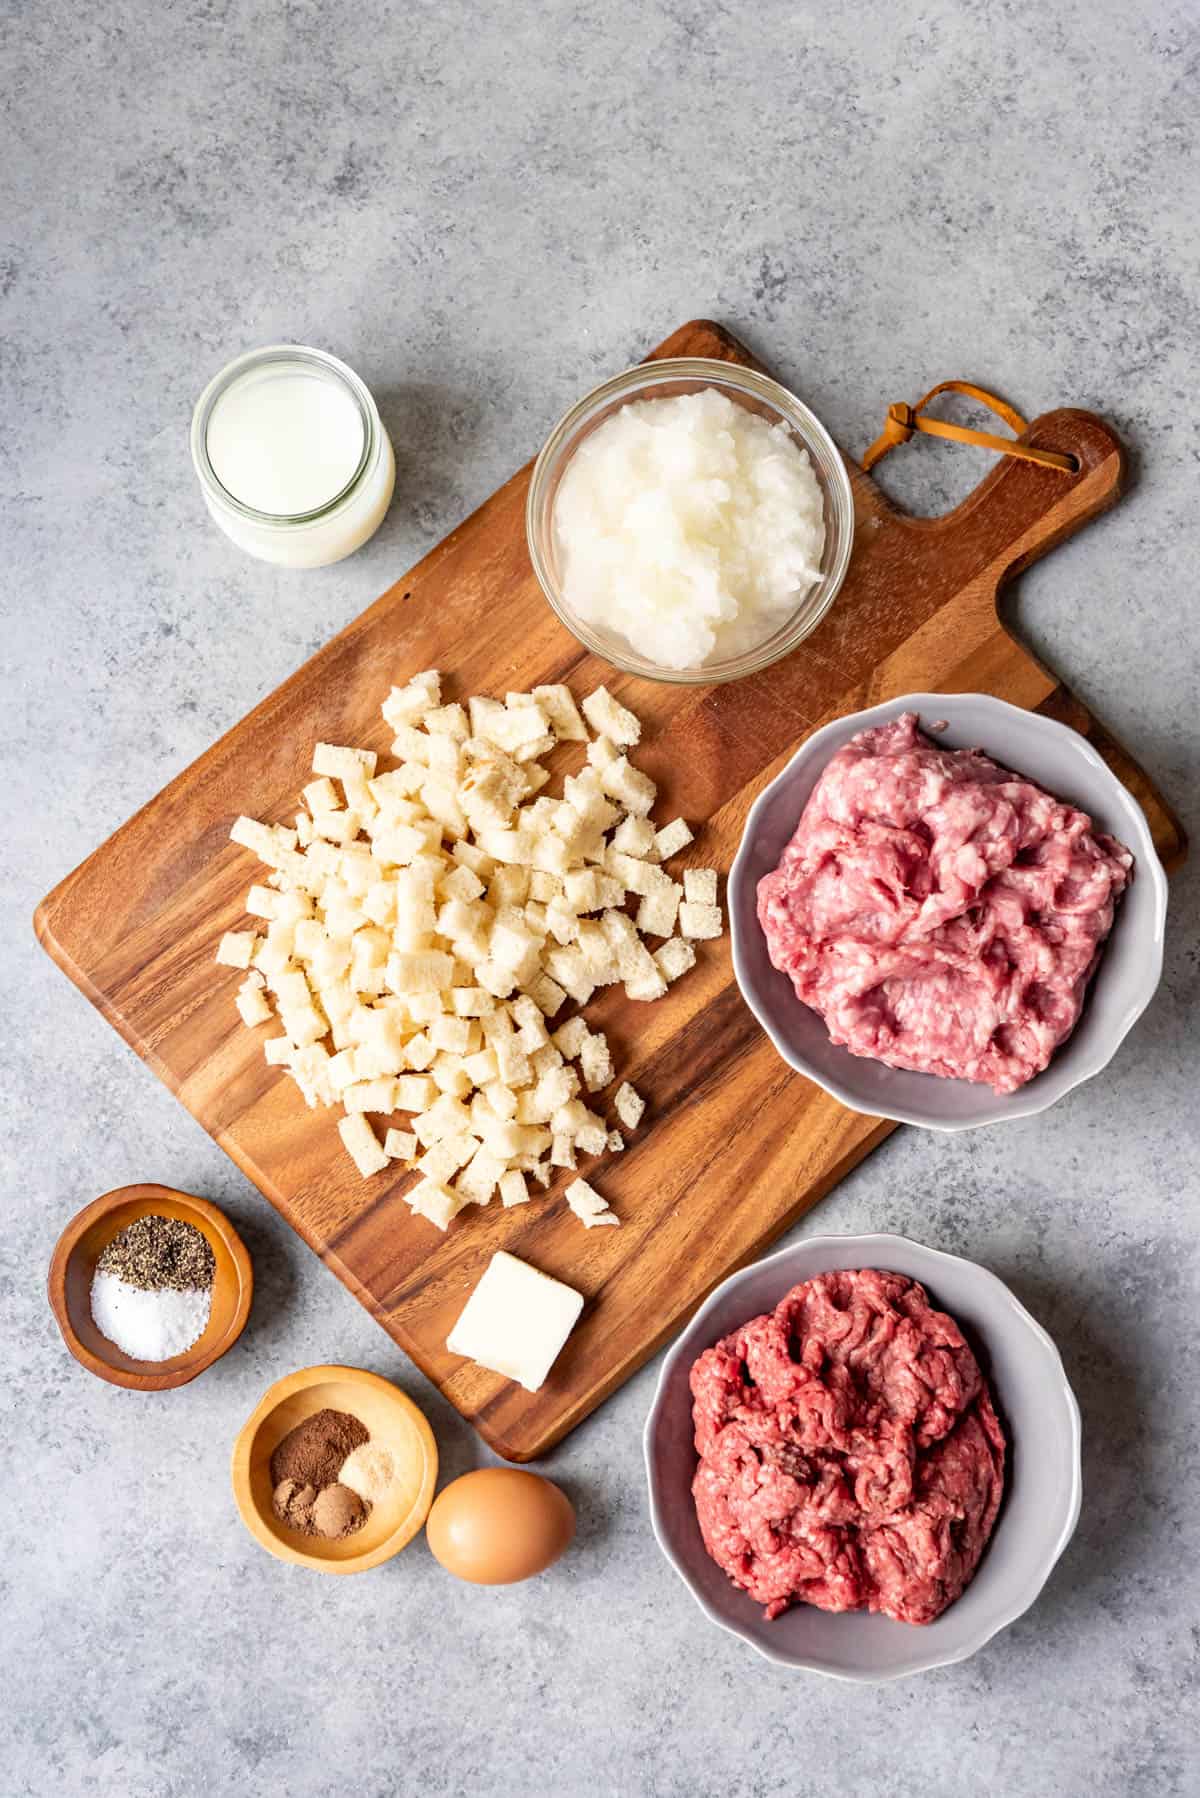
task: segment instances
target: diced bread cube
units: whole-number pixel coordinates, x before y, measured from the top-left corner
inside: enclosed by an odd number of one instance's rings
[[[315,747],[312,759],[312,769],[315,774],[336,778],[346,775],[364,774],[369,777],[375,775],[377,759],[375,752],[327,744],[319,742]]]
[[[563,895],[568,906],[576,915],[600,910],[599,877],[595,870],[585,869],[567,872],[563,882]]]
[[[572,1099],[569,1103],[560,1108],[549,1121],[553,1134],[570,1134],[578,1147],[588,1154],[601,1154],[606,1146],[607,1130],[602,1120],[578,1099]]]
[[[650,893],[641,899],[637,915],[637,929],[644,934],[669,937],[674,930],[679,909],[681,890],[673,881],[665,886]]]
[[[453,1014],[461,1018],[476,1019],[486,1016],[494,1009],[496,1002],[494,997],[483,989],[478,987],[453,988],[450,995]]]
[[[722,913],[718,905],[685,902],[679,908],[679,923],[682,936],[696,940],[707,940],[720,937],[722,933]]]
[[[656,833],[655,844],[660,861],[664,860],[680,851],[693,840],[693,834],[683,818],[677,818]]]
[[[718,876],[715,870],[689,868],[684,871],[683,877],[685,898],[688,903],[715,907],[717,903]]]
[[[463,1201],[460,1195],[429,1179],[423,1179],[405,1195],[414,1213],[433,1223],[443,1231],[462,1208]]]
[[[463,743],[469,735],[468,715],[460,703],[451,703],[428,711],[421,717],[421,722],[426,731],[439,735],[444,735]]]
[[[566,991],[544,971],[535,975],[527,984],[527,990],[538,1006],[544,1017],[552,1017],[562,1007],[567,997]]]
[[[622,854],[648,859],[655,855],[656,833],[653,825],[647,818],[630,816],[622,820],[612,837],[612,848]]]
[[[393,1109],[413,1113],[424,1113],[437,1097],[435,1083],[429,1077],[416,1074],[402,1074],[395,1080]]]
[[[625,1081],[617,1090],[614,1101],[615,1109],[620,1122],[628,1129],[633,1130],[637,1128],[645,1109],[644,1101],[631,1084]]]
[[[589,1035],[582,1047],[580,1061],[584,1082],[589,1092],[599,1091],[613,1079],[613,1064],[606,1038],[600,1032]]]
[[[522,1152],[522,1128],[516,1120],[497,1118],[481,1118],[478,1126],[484,1145],[501,1162],[507,1164]]]
[[[472,1115],[463,1103],[449,1095],[439,1094],[425,1112],[421,1113],[413,1119],[412,1127],[422,1145],[427,1147],[446,1138],[472,1132]]]
[[[492,1045],[498,1066],[500,1081],[511,1087],[519,1087],[528,1084],[533,1076],[527,1055],[516,1038],[495,1041]]]
[[[557,898],[545,908],[548,931],[560,945],[564,946],[578,937],[579,922],[577,914],[564,898]]]
[[[607,1208],[607,1202],[582,1177],[568,1184],[564,1194],[571,1209],[580,1217],[593,1216]]]
[[[550,1040],[563,1056],[572,1060],[578,1057],[590,1034],[587,1024],[582,1016],[576,1015],[568,1020],[554,1031]]]
[[[500,1176],[499,1187],[502,1205],[507,1209],[527,1202],[530,1196],[524,1175],[516,1170],[511,1170]]]
[[[225,933],[221,938],[215,958],[218,964],[244,970],[250,968],[256,947],[261,940],[255,932],[250,931]]]
[[[587,741],[587,730],[569,688],[562,684],[534,686],[532,696],[548,720],[555,735],[561,741]]]
[[[328,777],[323,776],[307,784],[303,790],[304,803],[313,815],[324,812],[331,812],[341,809],[342,801],[337,789]]]
[[[550,1160],[552,1166],[574,1170],[577,1165],[573,1137],[565,1132],[553,1135]]]
[[[569,1104],[579,1089],[579,1079],[571,1068],[564,1066],[548,1070],[539,1077],[530,1097],[528,1108],[529,1121],[535,1123],[549,1123],[562,1108]]]
[[[363,1112],[390,1113],[396,1109],[396,1082],[394,1078],[381,1077],[373,1080],[356,1082],[343,1089],[340,1096],[347,1112]]]
[[[607,873],[596,873],[596,888],[599,908],[608,909],[619,907],[625,899],[625,889],[618,879]]]
[[[279,1066],[286,1066],[290,1064],[294,1051],[293,1045],[288,1037],[286,1035],[267,1039],[263,1043],[264,1058],[268,1065]]]
[[[625,1140],[620,1131],[610,1130],[608,1134],[607,1147],[609,1152],[622,1152],[625,1148]]]
[[[696,956],[695,951],[690,942],[673,936],[669,941],[663,943],[653,954],[653,958],[665,979],[670,983],[695,966]]]
[[[475,1137],[466,1131],[447,1136],[432,1144],[419,1159],[416,1164],[421,1173],[428,1179],[442,1185],[447,1184],[457,1172],[473,1157],[479,1146]]]
[[[441,882],[441,890],[445,898],[460,900],[469,903],[479,899],[485,891],[484,883],[469,867],[457,863],[446,873]]]
[[[460,1099],[466,1098],[472,1090],[473,1083],[465,1070],[463,1057],[449,1053],[440,1053],[431,1066],[430,1073],[440,1091]]]
[[[367,1178],[386,1167],[389,1159],[379,1142],[365,1116],[356,1113],[342,1118],[338,1124],[338,1131],[344,1146],[354,1162],[361,1176]]]
[[[262,1023],[269,1021],[273,1014],[270,1004],[260,988],[247,982],[239,988],[235,998],[235,1002],[243,1023],[252,1028]]]
[[[604,792],[634,815],[647,816],[653,807],[657,791],[655,784],[650,778],[632,766],[622,754],[600,770],[601,785]]]
[[[546,1044],[549,1040],[542,1014],[536,1003],[530,995],[522,994],[510,1003],[510,1013],[518,1031],[518,1043],[527,1054],[531,1055]]]
[[[388,961],[388,983],[395,992],[403,994],[444,990],[451,986],[454,959],[448,954],[436,951],[423,951],[409,952],[397,951]]]
[[[531,880],[530,870],[527,866],[503,865],[497,868],[492,878],[488,891],[489,902],[498,909],[521,906],[529,896]]]
[[[594,991],[595,984],[588,975],[586,964],[579,950],[573,946],[551,949],[544,957],[545,966],[552,978],[564,988],[567,994],[579,1004],[585,1004]]]
[[[320,1041],[328,1032],[328,1023],[312,1005],[308,1004],[291,1008],[280,1006],[281,1021],[291,1040],[299,1047],[305,1047]]]
[[[534,869],[530,873],[529,898],[544,906],[563,893],[563,881],[558,876],[543,870]]]
[[[255,884],[249,890],[245,903],[245,908],[248,914],[267,920],[275,919],[280,916],[281,895],[267,887]]]
[[[436,672],[428,671],[414,677],[405,687],[394,686],[381,707],[383,717],[392,729],[417,722],[438,706],[440,699],[440,678]]]
[[[641,737],[641,726],[635,715],[617,701],[602,684],[582,701],[582,710],[588,722],[598,735],[624,747],[636,745]]]
[[[570,1209],[589,1228],[599,1224],[614,1225],[619,1224],[619,1219],[609,1208],[606,1201],[584,1179],[577,1179],[568,1185],[565,1195]]]
[[[497,1078],[483,1085],[482,1093],[491,1111],[498,1117],[506,1120],[518,1117],[519,1105],[518,1094],[510,1087]]]
[[[606,859],[607,870],[619,880],[627,891],[642,896],[667,890],[674,884],[660,866],[654,863],[610,849]]]
[[[466,1019],[443,1014],[434,1019],[429,1026],[429,1038],[435,1048],[462,1056],[468,1052],[471,1036],[470,1022]]]
[[[632,971],[625,977],[624,986],[626,997],[632,1001],[653,1002],[664,996],[667,990],[667,981],[651,957],[647,956],[645,963]]]
[[[418,1072],[422,1072],[431,1066],[437,1052],[427,1033],[421,1030],[405,1044],[405,1056],[409,1067]]]
[[[410,1163],[415,1159],[419,1145],[415,1134],[392,1127],[387,1130],[383,1145],[385,1154],[391,1159]]]
[[[482,1145],[455,1179],[455,1190],[463,1201],[484,1205],[489,1202],[505,1169],[502,1162]]]

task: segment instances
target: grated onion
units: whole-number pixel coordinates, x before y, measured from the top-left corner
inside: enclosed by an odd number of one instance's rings
[[[582,620],[623,637],[638,655],[663,667],[681,670],[742,655],[775,634],[820,577],[825,534],[821,490],[807,454],[783,423],[770,423],[713,387],[676,397],[628,402],[585,438],[568,463],[555,499],[554,526],[564,599]]]

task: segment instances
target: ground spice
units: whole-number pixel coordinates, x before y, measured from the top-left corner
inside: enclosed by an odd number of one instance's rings
[[[185,1220],[148,1213],[135,1219],[104,1248],[96,1263],[96,1273],[109,1275],[144,1291],[191,1291],[211,1289],[215,1275],[214,1251],[202,1231]]]
[[[306,1534],[313,1534],[313,1508],[317,1495],[316,1488],[311,1485],[299,1485],[287,1478],[276,1486],[273,1496],[273,1507],[277,1517]]]
[[[397,1460],[393,1451],[382,1443],[370,1441],[352,1451],[340,1470],[339,1482],[373,1505],[387,1497],[398,1476]]]
[[[317,1533],[325,1538],[339,1540],[360,1529],[367,1518],[368,1507],[358,1495],[340,1483],[334,1483],[321,1491],[317,1496],[312,1509],[313,1526]]]
[[[273,1487],[290,1480],[298,1486],[312,1485],[318,1489],[336,1482],[343,1463],[351,1451],[369,1440],[369,1432],[358,1419],[347,1413],[324,1407],[304,1420],[283,1437],[271,1457],[270,1471]]]

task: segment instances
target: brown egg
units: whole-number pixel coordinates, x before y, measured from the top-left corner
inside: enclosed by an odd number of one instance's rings
[[[438,1494],[425,1525],[430,1549],[442,1566],[455,1577],[475,1584],[498,1585],[519,1582],[540,1573],[558,1559],[571,1542],[575,1529],[575,1512],[568,1498],[555,1484],[537,1475],[512,1468],[485,1468],[459,1477]]]

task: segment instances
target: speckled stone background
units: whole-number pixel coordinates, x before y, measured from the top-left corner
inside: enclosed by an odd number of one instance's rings
[[[657,1552],[646,1515],[639,1442],[653,1365],[572,1437],[548,1464],[580,1508],[578,1546],[554,1572],[524,1588],[480,1592],[444,1577],[421,1542],[372,1577],[332,1582],[277,1565],[241,1529],[228,1488],[230,1442],[266,1384],[295,1365],[342,1359],[386,1372],[429,1408],[451,1476],[485,1459],[476,1440],[33,944],[29,913],[44,891],[510,474],[577,394],[697,313],[723,318],[813,405],[851,452],[871,440],[887,404],[954,374],[986,381],[1031,412],[1070,402],[1105,411],[1129,442],[1134,479],[1120,508],[1029,574],[1011,602],[1019,628],[1142,758],[1196,832],[1197,692],[1198,16],[1189,0],[928,1],[515,5],[166,0],[155,6],[0,2],[0,540],[4,621],[0,765],[4,999],[0,1608],[0,1787],[6,1795],[479,1794],[483,1798],[775,1798],[776,1794],[1165,1798],[1200,1792],[1197,1597],[1197,872],[1177,880],[1162,992],[1107,1074],[1041,1120],[948,1141],[903,1130],[831,1195],[804,1229],[896,1229],[979,1259],[1006,1277],[1057,1337],[1085,1413],[1087,1493],[1079,1532],[1035,1609],[967,1664],[877,1691],[788,1676],[707,1626]],[[377,393],[400,463],[395,507],[370,548],[331,571],[289,575],[245,559],[207,524],[187,456],[188,413],[205,380],[234,352],[281,337],[322,344],[349,359]],[[43,1299],[45,1263],[65,1219],[96,1192],[148,1176],[208,1194],[231,1211],[255,1255],[259,1292],[243,1343],[194,1387],[158,1398],[91,1381],[64,1352]],[[973,485],[987,458],[918,443],[888,464],[884,484],[913,508],[938,512]]]

